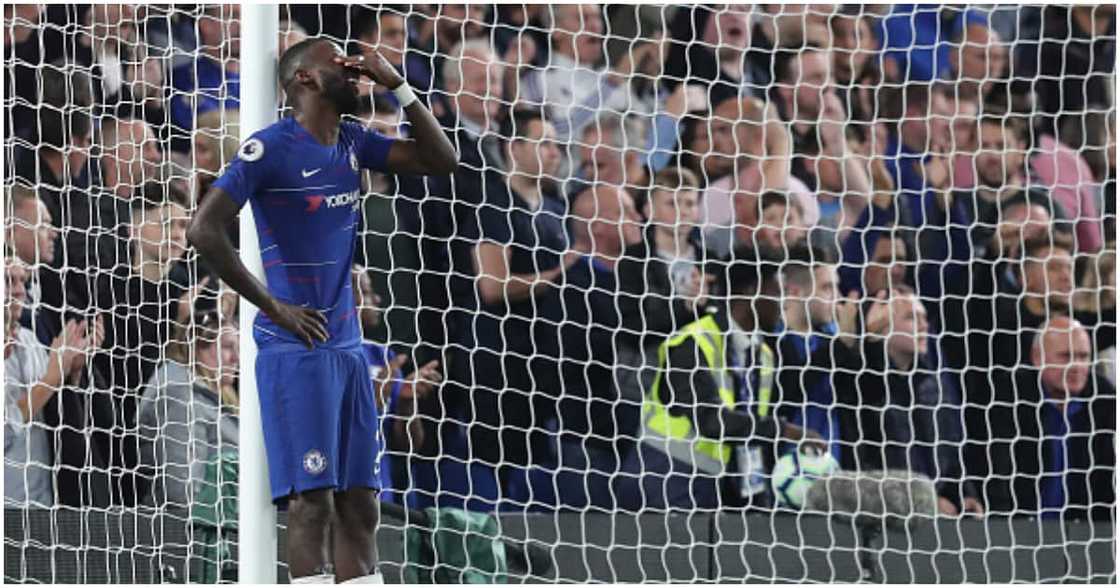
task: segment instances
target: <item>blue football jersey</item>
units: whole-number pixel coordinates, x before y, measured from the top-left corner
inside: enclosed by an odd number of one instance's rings
[[[214,185],[227,193],[239,206],[250,201],[256,223],[268,290],[278,301],[316,309],[326,314],[329,340],[315,346],[333,348],[357,348],[362,340],[352,291],[350,270],[361,213],[361,168],[384,170],[393,140],[352,123],[341,123],[336,145],[323,146],[293,118],[286,118],[257,132],[240,147],[238,154]],[[256,318],[254,335],[260,350],[307,349],[304,343],[261,313]]]

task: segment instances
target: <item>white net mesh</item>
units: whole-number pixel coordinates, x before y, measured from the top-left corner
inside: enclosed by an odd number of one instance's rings
[[[490,552],[475,543],[494,529],[452,530],[447,508],[495,514],[507,546],[510,579],[573,581],[1114,581],[1115,433],[1115,7],[763,5],[757,6],[295,5],[281,7],[280,51],[311,35],[333,40],[348,53],[387,57],[441,123],[460,155],[456,173],[428,178],[367,172],[354,284],[382,418],[382,500],[416,509],[441,506],[440,531],[420,536],[391,509],[382,512],[382,568],[393,579],[489,579]],[[186,223],[239,149],[240,54],[239,6],[7,5],[5,9],[4,221],[6,248],[5,581],[216,581],[236,578],[237,376],[236,296],[186,242]],[[413,136],[393,92],[364,83],[355,119],[387,136]]]

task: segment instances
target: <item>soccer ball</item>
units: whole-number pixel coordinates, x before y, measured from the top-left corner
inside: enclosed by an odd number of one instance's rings
[[[779,505],[800,509],[803,505],[808,490],[817,479],[828,477],[840,469],[839,464],[829,452],[812,455],[793,451],[780,458],[775,464],[772,474],[772,488]]]

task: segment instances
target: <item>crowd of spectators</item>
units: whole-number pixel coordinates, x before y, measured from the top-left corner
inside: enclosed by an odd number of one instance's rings
[[[460,167],[446,177],[366,176],[366,218],[353,279],[386,438],[385,500],[480,509],[648,509],[778,505],[765,479],[775,460],[810,438],[847,470],[906,469],[936,481],[942,513],[1110,517],[1115,499],[1115,6],[764,5],[599,6],[543,5],[290,6],[281,8],[280,47],[323,34],[352,54],[380,51],[429,105],[459,151]],[[186,506],[237,442],[237,301],[188,247],[184,229],[201,196],[238,150],[240,12],[238,5],[98,5],[5,5],[5,505]],[[394,93],[368,82],[356,118],[387,135],[406,134]],[[721,465],[717,474],[648,440],[652,434],[697,440]]]

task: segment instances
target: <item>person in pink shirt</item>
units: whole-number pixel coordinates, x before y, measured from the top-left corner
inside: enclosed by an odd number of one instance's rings
[[[1075,220],[1076,249],[1078,253],[1091,253],[1099,251],[1103,245],[1100,219],[1093,193],[1096,181],[1088,164],[1082,156],[1050,135],[1043,135],[1030,161],[1032,175],[1043,185],[1050,189],[1052,199],[1060,204],[1068,217]]]

